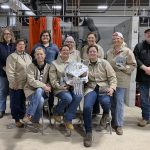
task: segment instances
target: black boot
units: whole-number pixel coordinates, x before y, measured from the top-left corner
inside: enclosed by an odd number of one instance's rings
[[[87,133],[84,138],[84,146],[86,147],[90,147],[92,144],[92,133]]]
[[[5,113],[5,111],[1,111],[0,114],[0,118],[4,118],[3,117]]]

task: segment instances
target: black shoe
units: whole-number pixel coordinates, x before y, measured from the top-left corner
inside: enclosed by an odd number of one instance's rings
[[[5,111],[1,111],[0,114],[0,118],[4,118],[3,117],[5,113]]]
[[[92,143],[92,133],[87,133],[84,138],[84,146],[87,147],[91,147]]]
[[[109,119],[109,114],[103,113],[102,117],[100,121],[100,125],[106,127],[107,122],[109,122],[110,118]]]

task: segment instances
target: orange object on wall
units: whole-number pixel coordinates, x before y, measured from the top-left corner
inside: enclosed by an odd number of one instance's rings
[[[62,45],[62,36],[60,24],[61,23],[61,19],[59,17],[55,17],[54,19],[53,17],[52,27],[53,25],[53,34],[52,39],[53,37],[53,43],[57,45],[59,49]]]
[[[31,51],[34,45],[38,43],[40,39],[40,35],[43,30],[46,30],[46,17],[41,17],[37,18],[29,17],[29,51],[31,54]]]

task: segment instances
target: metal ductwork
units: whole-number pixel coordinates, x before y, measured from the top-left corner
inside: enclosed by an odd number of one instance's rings
[[[8,4],[12,10],[14,10],[16,12],[23,10],[25,13],[25,15],[34,16],[35,15],[31,10],[30,8],[29,8],[20,1],[18,0],[9,0],[8,3]]]

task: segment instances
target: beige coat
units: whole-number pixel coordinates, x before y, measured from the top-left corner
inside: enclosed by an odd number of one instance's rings
[[[61,58],[62,57],[58,57],[55,61],[53,61],[50,67],[49,76],[50,82],[54,90],[55,95],[56,94],[62,91],[66,91],[62,89],[61,86],[62,85],[66,83],[63,83],[62,78],[63,76],[64,78],[64,70],[69,63],[73,61],[69,58],[67,61],[64,62]]]
[[[81,50],[81,58],[84,60],[90,60],[88,58],[87,51],[88,45],[85,45]],[[98,57],[100,58],[104,58],[104,53],[103,49],[100,45],[96,44],[95,44],[98,48]]]
[[[30,64],[27,70],[27,82],[24,88],[25,96],[27,97],[34,93],[37,88],[43,88],[49,81],[49,75],[48,77],[50,65],[48,64],[45,65],[44,69],[42,82],[40,81],[39,80],[40,76],[40,72],[36,66],[34,65],[36,64],[31,63],[33,64]]]
[[[6,73],[8,78],[9,84],[9,86],[12,90],[13,88],[14,82],[16,82],[18,86],[18,89],[23,89],[25,84],[27,80],[27,68],[32,61],[32,58],[27,53],[21,54],[17,54],[19,53],[16,52],[12,53],[12,54],[8,56],[6,63]]]
[[[111,66],[108,61],[99,58],[96,64],[94,65],[90,63],[88,65],[89,71],[88,78],[89,80],[87,84],[87,88],[85,90],[85,94],[86,94],[91,91],[93,91],[97,84],[101,87],[108,88],[113,88],[115,91],[117,84],[117,80],[115,72]]]
[[[107,52],[107,60],[109,61],[116,73],[117,79],[117,87],[127,88],[129,85],[130,78],[131,74],[136,67],[136,61],[133,53],[132,50],[131,50],[123,44],[121,47],[120,52],[116,55],[114,53],[114,47],[112,46]],[[124,70],[120,70],[116,67],[115,60],[116,56],[119,56],[119,55],[125,57],[126,57],[126,65]]]
[[[71,60],[72,61],[81,62],[80,52],[77,50],[74,49],[70,51],[70,56],[69,56]]]

